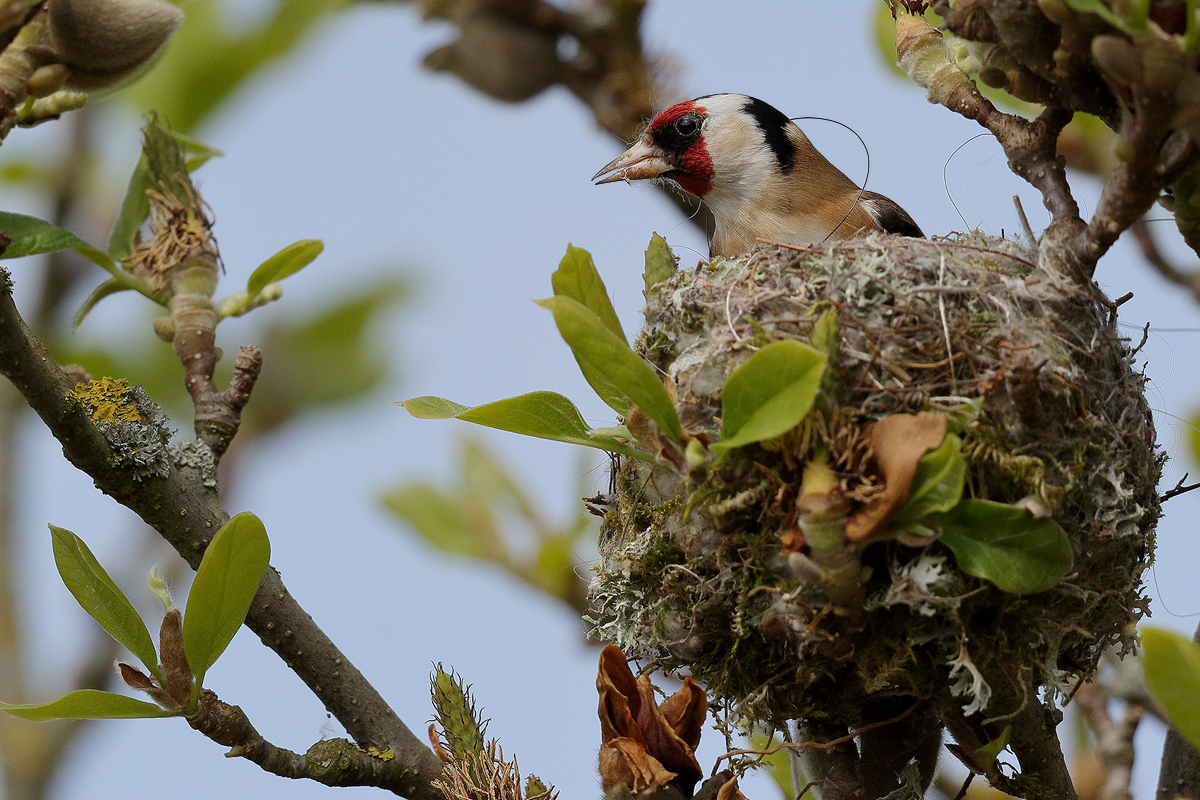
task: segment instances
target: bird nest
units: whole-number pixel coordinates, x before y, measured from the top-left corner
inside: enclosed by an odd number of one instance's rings
[[[636,349],[668,378],[685,434],[709,443],[721,428],[721,392],[730,374],[768,343],[786,339],[810,342],[824,312],[833,311],[839,328],[813,412],[785,435],[671,469],[628,458],[617,466],[609,493],[591,596],[594,633],[658,668],[693,675],[733,714],[757,721],[814,720],[855,727],[866,697],[950,698],[966,716],[1015,714],[1016,686],[1069,693],[1109,646],[1128,647],[1145,605],[1140,578],[1150,562],[1159,503],[1156,487],[1163,461],[1131,347],[1117,332],[1115,308],[1100,291],[1037,268],[1036,256],[1013,241],[966,235],[938,241],[879,237],[809,249],[759,248],[747,256],[675,273],[652,294]],[[882,484],[872,425],[887,417],[936,413],[959,440],[966,471],[961,497],[1012,504],[1060,525],[1074,558],[1068,571],[1050,589],[1015,594],[964,570],[934,528],[927,537],[875,532],[854,547],[857,594],[835,598],[802,568],[812,546],[797,529],[806,465],[824,452],[850,511],[871,505]]]

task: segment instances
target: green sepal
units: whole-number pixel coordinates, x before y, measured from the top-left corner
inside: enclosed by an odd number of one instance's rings
[[[938,447],[925,453],[921,458],[906,502],[891,520],[892,527],[904,527],[912,523],[916,523],[929,514],[947,512],[954,508],[961,500],[966,476],[967,464],[961,453],[961,441],[958,436],[947,433]]]
[[[673,276],[677,269],[677,264],[673,254],[665,239],[655,231],[645,252],[644,288],[643,293],[645,299],[648,303],[656,293],[655,287]]]

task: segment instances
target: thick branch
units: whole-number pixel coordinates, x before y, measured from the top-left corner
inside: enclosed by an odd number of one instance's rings
[[[119,466],[107,442],[78,403],[67,398],[72,382],[28,330],[13,303],[9,275],[0,269],[0,373],[8,378],[63,446],[65,456],[77,468],[92,477],[97,487],[131,510],[162,535],[195,569],[213,535],[229,518],[213,493],[186,480],[173,464],[166,477],[135,475]],[[361,745],[393,750],[398,763],[404,768],[407,780],[392,789],[414,800],[443,800],[431,783],[441,773],[437,757],[399,720],[385,701],[289,594],[275,569],[268,569],[246,619],[246,625],[294,671]]]
[[[1097,751],[1106,774],[1106,780],[1096,800],[1133,800],[1130,787],[1135,753],[1133,739],[1143,712],[1142,707],[1132,704],[1127,706],[1120,725],[1113,721],[1108,711],[1108,696],[1102,688],[1094,684],[1087,684],[1079,689],[1074,698],[1096,736],[1097,742]]]
[[[333,787],[372,786],[391,790],[402,795],[410,777],[402,764],[385,750],[374,756],[343,739],[321,740],[310,747],[305,754],[299,754],[273,744],[261,736],[239,706],[222,703],[211,690],[204,690],[200,696],[198,713],[186,719],[190,726],[215,742],[230,748],[227,756],[245,758],[268,772],[285,778],[308,779]]]
[[[1030,793],[1025,796],[1056,798],[1058,800],[1078,800],[1056,731],[1061,714],[1056,710],[1042,704],[1037,695],[1037,687],[1031,682],[1026,687],[1027,695],[1025,705],[1011,721],[1010,747],[1019,760],[1022,768],[1021,784]]]
[[[476,90],[502,101],[515,102],[526,100],[555,84],[562,84],[587,106],[597,124],[625,146],[632,142],[658,109],[654,106],[674,99],[673,92],[660,84],[659,67],[644,52],[639,26],[647,0],[608,0],[580,5],[577,10],[564,10],[545,0],[444,0],[426,5],[426,16],[447,19],[460,27],[460,39],[427,55],[425,67],[451,72]],[[695,198],[659,185],[684,216],[708,234],[714,229],[711,212]],[[565,61],[557,55],[557,43],[565,37],[579,46],[576,53]]]
[[[998,111],[991,101],[981,94],[971,79],[958,67],[953,55],[938,31],[928,24],[920,14],[908,10],[908,6],[898,0],[894,6],[897,23],[896,43],[899,63],[914,81],[928,90],[928,99],[979,123],[995,135],[1004,150],[1012,171],[1031,183],[1042,193],[1044,203],[1056,223],[1078,220],[1079,211],[1066,179],[1065,167],[1057,157],[1056,147],[1059,134],[1072,117],[1072,111],[1050,107],[1037,119],[1032,121]],[[909,2],[916,8],[921,4]]]

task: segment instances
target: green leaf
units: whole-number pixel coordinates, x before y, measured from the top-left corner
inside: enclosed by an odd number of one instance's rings
[[[608,296],[606,288],[594,265],[593,259],[588,251],[568,245],[567,251],[555,272],[551,274],[552,289],[556,297],[568,297],[575,300],[596,314],[607,328],[623,340],[626,338],[616,313]]]
[[[242,624],[269,563],[270,545],[263,523],[253,513],[243,512],[234,516],[219,530],[210,543],[199,566],[188,596],[183,627],[184,649],[196,679],[195,692],[199,693],[205,673],[223,652]]]
[[[652,367],[632,350],[624,339],[605,326],[597,315],[574,299],[563,296],[557,296],[537,303],[553,312],[559,332],[578,358],[586,378],[590,370],[602,376],[638,407],[668,436],[678,442],[682,437],[681,425],[670,396]]]
[[[1018,594],[1034,593],[1050,589],[1070,571],[1074,561],[1069,537],[1059,524],[1050,518],[1036,518],[1026,509],[985,500],[970,499],[962,501],[949,513],[929,515],[922,522],[941,529],[941,540],[955,555],[959,568],[971,575],[989,580],[1005,591]]]
[[[593,312],[609,331],[614,333],[621,341],[625,341],[625,337],[602,280],[595,268],[590,254],[586,251],[569,245],[567,251],[558,268],[552,275],[552,286],[555,296],[568,297],[578,302]],[[600,371],[588,364],[579,354],[575,353],[575,358],[585,378],[600,398],[618,413],[623,415],[628,412],[628,401],[621,389]]]
[[[1200,647],[1185,637],[1170,631],[1154,628],[1143,628],[1141,632],[1143,651],[1142,659],[1145,676],[1149,689],[1165,710],[1171,723],[1193,747],[1200,748]]]
[[[668,244],[662,236],[655,232],[645,253],[645,270],[643,274],[645,288],[643,292],[644,297],[648,302],[655,293],[654,287],[660,283],[672,277],[676,272],[677,264]]]
[[[1008,745],[1011,735],[1011,725],[1006,725],[1000,735],[995,739],[976,749],[975,752],[989,763],[994,762]]]
[[[44,721],[58,719],[128,719],[179,716],[183,711],[170,711],[148,702],[122,695],[94,689],[85,689],[71,692],[51,702],[40,704],[16,705],[0,702],[0,709],[13,716],[32,721]]]
[[[261,264],[251,275],[247,283],[247,293],[252,296],[258,293],[267,285],[281,280],[301,270],[315,259],[324,249],[323,241],[318,240],[301,240],[286,247]]]
[[[795,427],[812,409],[826,363],[826,355],[815,349],[796,340],[783,340],[763,347],[729,376],[722,391],[722,439],[712,447],[717,450],[726,450],[779,436]]]
[[[228,7],[221,3],[189,3],[185,20],[154,70],[124,93],[145,109],[154,109],[179,130],[191,130],[217,106],[261,69],[293,52],[298,42],[319,26],[325,17],[349,5],[349,0],[275,0],[266,19],[257,25],[230,24]]]
[[[132,288],[123,281],[114,278],[110,278],[97,286],[85,301],[75,316],[72,322],[73,327],[78,327],[98,302],[108,296]]]
[[[836,309],[830,308],[822,312],[814,324],[810,339],[811,346],[818,351],[829,355],[835,350],[840,339],[840,327]]]
[[[554,392],[538,391],[471,408],[439,397],[425,396],[399,402],[412,416],[423,419],[445,419],[454,418],[497,429],[529,436],[600,449],[655,463],[651,456],[611,437],[594,435],[590,432],[579,411],[569,399]]]
[[[145,152],[140,157],[130,178],[118,217],[108,243],[107,249],[110,256],[118,261],[129,256],[133,249],[137,231],[149,216],[150,204],[145,190],[157,188]],[[223,155],[220,151],[186,135],[173,131],[168,131],[183,151],[186,167],[190,174],[213,157]]]
[[[917,471],[911,486],[908,499],[891,521],[892,527],[902,527],[907,524],[917,522],[929,514],[951,511],[961,500],[964,485],[967,465],[961,454],[961,441],[958,437],[947,433],[938,447],[926,453],[918,463]]]
[[[115,275],[119,271],[115,262],[110,256],[84,241],[69,231],[32,216],[0,211],[0,229],[13,240],[0,258],[10,259],[65,250],[73,250]]]
[[[82,540],[70,531],[50,525],[54,558],[60,575],[65,585],[83,609],[99,623],[104,630],[139,659],[153,675],[161,680],[154,643],[141,617],[125,595],[112,580]]]
[[[12,240],[8,248],[0,255],[0,259],[9,259],[68,250],[72,250],[106,270],[118,282],[163,305],[166,301],[148,287],[144,282],[132,275],[123,271],[112,257],[84,241],[71,232],[31,216],[0,211],[0,230],[9,236]]]
[[[442,492],[435,487],[423,484],[409,484],[386,494],[383,499],[385,506],[406,521],[430,544],[442,552],[454,555],[484,559],[507,565],[507,553],[501,546],[486,508],[466,509],[462,499]]]

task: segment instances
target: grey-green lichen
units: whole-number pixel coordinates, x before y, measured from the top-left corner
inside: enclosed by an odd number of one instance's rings
[[[787,338],[809,341],[821,311],[836,309],[840,333],[815,415],[778,441],[736,449],[723,461],[675,469],[626,460],[613,478],[591,593],[593,634],[660,668],[693,674],[728,709],[759,721],[798,719],[856,727],[867,694],[930,698],[949,691],[966,717],[998,716],[1015,712],[1013,688],[1030,679],[1050,693],[1070,691],[1110,646],[1129,647],[1131,626],[1146,611],[1141,578],[1151,559],[1161,463],[1141,374],[1133,368],[1131,349],[1116,329],[1114,308],[1094,286],[1081,287],[1035,267],[1036,256],[1014,242],[972,235],[937,241],[874,238],[800,251],[770,247],[676,275],[655,288],[636,347],[670,382],[685,433],[716,438],[725,379],[764,343]],[[968,469],[966,496],[1035,507],[1052,515],[1071,537],[1076,566],[1055,588],[1035,595],[1013,595],[961,571],[945,546],[876,542],[863,551],[865,598],[860,614],[832,613],[828,598],[807,589],[782,550],[781,537],[792,523],[801,471],[817,443],[836,454],[862,447],[861,427],[890,413],[944,412],[961,438]]]
[[[169,473],[168,445],[172,432],[161,409],[140,386],[131,386],[124,380],[104,377],[78,384],[72,389],[71,396],[84,407],[98,430],[109,444],[117,467],[130,470],[135,480],[140,481],[152,477],[166,477]]]
[[[177,441],[172,441],[168,446],[171,460],[180,471],[188,471],[197,476],[204,487],[210,489],[216,489],[218,485],[218,478],[216,461],[210,448],[203,442],[196,439],[188,439]]]

